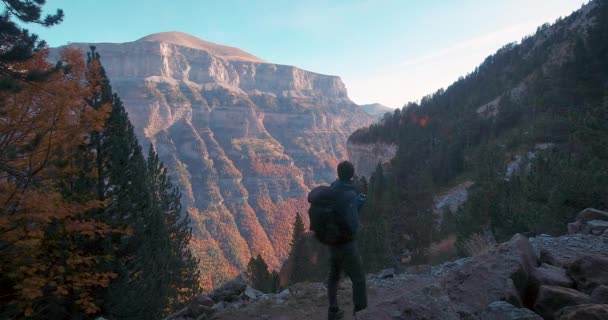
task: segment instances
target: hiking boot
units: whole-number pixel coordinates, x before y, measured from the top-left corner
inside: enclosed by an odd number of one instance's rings
[[[329,310],[328,313],[328,320],[339,320],[343,318],[344,314],[345,313],[341,310],[340,310],[332,311],[334,310]]]

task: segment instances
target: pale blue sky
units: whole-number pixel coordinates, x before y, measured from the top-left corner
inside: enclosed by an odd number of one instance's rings
[[[293,65],[316,72],[341,76],[346,85],[351,98],[359,104],[379,102],[391,107],[398,107],[448,85],[459,77],[471,71],[488,55],[507,43],[519,40],[525,35],[533,33],[539,25],[569,14],[580,7],[586,0],[337,0],[330,1],[242,0],[103,0],[47,0],[46,9],[63,8],[67,17],[61,25],[47,29],[29,27],[54,47],[71,42],[128,42],[156,32],[169,31],[182,31],[212,42],[238,47],[270,62]]]

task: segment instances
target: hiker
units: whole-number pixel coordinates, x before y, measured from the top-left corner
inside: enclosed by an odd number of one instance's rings
[[[354,168],[351,162],[343,161],[337,167],[338,178],[330,187],[322,186],[313,189],[309,195],[311,227],[319,241],[329,246],[330,254],[330,267],[328,281],[328,296],[329,300],[328,319],[333,320],[341,319],[345,313],[338,307],[337,295],[338,285],[342,270],[351,279],[353,292],[354,314],[367,307],[366,278],[364,273],[360,256],[356,244],[355,237],[359,223],[358,218],[358,212],[365,199],[364,193],[358,195],[353,182]]]

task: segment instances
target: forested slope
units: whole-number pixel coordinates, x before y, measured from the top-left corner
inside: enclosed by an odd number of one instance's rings
[[[573,214],[587,207],[608,208],[608,124],[608,2],[592,1],[566,18],[539,27],[536,33],[516,43],[507,44],[480,64],[477,68],[448,87],[425,97],[419,102],[410,102],[379,123],[357,131],[348,140],[352,143],[394,143],[400,147],[387,172],[379,168],[370,180],[369,202],[363,212],[364,227],[361,241],[370,269],[379,268],[401,256],[404,262],[428,259],[430,243],[457,234],[460,244],[474,233],[503,240],[516,232],[551,233],[562,232],[566,222],[573,219]],[[433,213],[433,196],[451,187],[469,179],[473,184],[468,201],[456,212]]]

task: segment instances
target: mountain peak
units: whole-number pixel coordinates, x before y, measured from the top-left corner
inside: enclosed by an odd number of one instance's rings
[[[172,44],[207,51],[216,56],[229,60],[237,60],[255,62],[265,62],[265,61],[253,55],[235,47],[226,46],[206,41],[186,33],[175,31],[163,32],[152,34],[137,40],[137,42],[143,41],[160,42]]]

